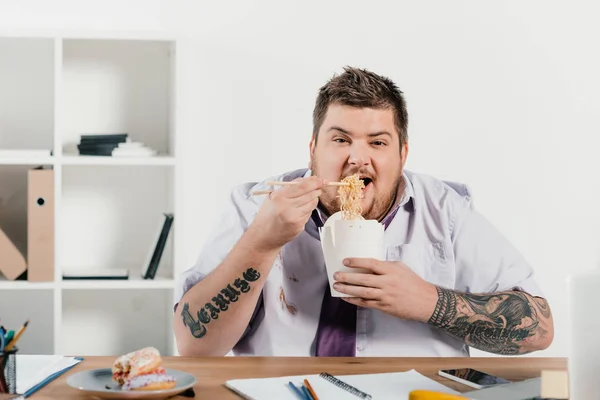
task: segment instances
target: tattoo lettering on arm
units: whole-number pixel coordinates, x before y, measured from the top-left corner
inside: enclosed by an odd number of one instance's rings
[[[524,354],[530,351],[528,345],[546,337],[548,333],[547,328],[551,314],[547,302],[543,299],[533,297],[525,293],[517,291],[495,293],[491,294],[473,294],[461,293],[437,287],[438,299],[435,309],[428,323],[432,325],[445,330],[455,337],[464,340],[466,344],[484,351],[506,355]]]
[[[191,333],[194,337],[199,338],[203,337],[206,333],[206,327],[199,322],[201,321],[195,321],[189,310],[189,304],[185,303],[182,310],[181,314],[183,319],[184,326],[187,326],[190,330]]]
[[[196,320],[189,309],[189,303],[185,302],[182,308],[181,315],[184,326],[188,327],[193,337],[200,338],[205,336],[207,332],[207,325],[212,320],[217,320],[221,312],[226,312],[229,308],[230,304],[238,301],[241,294],[246,293],[250,290],[249,282],[254,282],[260,278],[261,274],[253,268],[248,268],[242,275],[244,279],[238,278],[232,284],[228,285],[212,298],[212,303],[206,303],[204,307],[199,310],[196,314]]]

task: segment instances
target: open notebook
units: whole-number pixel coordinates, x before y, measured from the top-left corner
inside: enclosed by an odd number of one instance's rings
[[[429,390],[452,394],[459,394],[459,393],[413,370],[405,372],[355,375],[339,375],[333,376],[326,374],[292,376],[271,378],[229,380],[225,383],[227,387],[245,398],[250,400],[277,399],[284,400],[288,399],[292,400],[299,399],[288,383],[291,382],[298,387],[306,378],[320,400],[344,400],[371,399],[375,400],[384,399],[407,399],[410,392],[414,390]]]
[[[16,389],[17,393],[27,397],[80,362],[83,358],[75,357],[69,357],[58,355],[27,355],[17,354],[16,365],[17,385]]]

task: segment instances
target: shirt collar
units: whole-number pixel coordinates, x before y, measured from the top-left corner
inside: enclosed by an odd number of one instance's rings
[[[400,207],[405,207],[412,212],[414,211],[414,189],[410,180],[405,172],[402,173],[402,183],[398,191],[395,204],[381,221],[385,225],[387,226],[395,216]],[[316,213],[320,220],[321,226],[326,222],[327,218],[326,214],[317,206]],[[308,177],[312,175],[312,171],[309,169],[305,172],[304,177]]]

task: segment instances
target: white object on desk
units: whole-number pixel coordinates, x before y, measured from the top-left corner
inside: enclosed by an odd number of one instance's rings
[[[336,386],[318,375],[300,375],[294,376],[267,378],[230,380],[225,383],[227,387],[247,399],[254,400],[272,399],[289,400],[298,398],[287,383],[291,382],[297,386],[307,379],[320,399],[357,400],[361,398]],[[459,393],[413,370],[405,372],[353,375],[335,375],[336,378],[371,396],[373,400],[386,399],[406,399],[412,390],[429,390],[458,395]]]
[[[44,381],[54,374],[72,366],[82,361],[74,357],[69,357],[57,355],[23,355],[17,354],[16,359],[16,369],[17,383],[16,387],[17,393],[24,394],[32,388]]]

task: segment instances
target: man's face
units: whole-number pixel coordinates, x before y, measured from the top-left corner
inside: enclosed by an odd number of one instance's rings
[[[402,179],[402,172],[408,149],[406,144],[400,150],[399,137],[394,122],[394,115],[391,109],[358,108],[340,105],[330,105],[318,135],[317,141],[311,140],[310,146],[312,174],[333,181],[339,181],[345,177],[357,173],[364,179],[365,187],[361,203],[364,218],[380,220],[392,205]],[[337,196],[337,187],[327,187],[320,199],[322,205],[328,213],[332,214],[340,210],[339,200]]]

